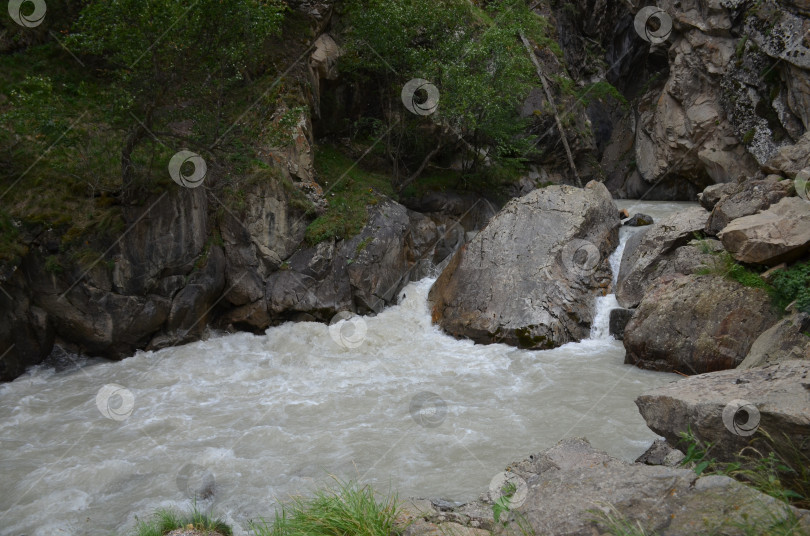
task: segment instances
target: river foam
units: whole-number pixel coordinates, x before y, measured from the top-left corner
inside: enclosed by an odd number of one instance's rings
[[[551,446],[564,437],[587,436],[596,447],[626,459],[634,459],[654,440],[632,400],[645,389],[672,381],[673,375],[642,371],[623,364],[624,347],[607,335],[605,314],[614,303],[600,299],[591,339],[547,351],[528,352],[501,345],[479,345],[447,336],[431,324],[426,298],[432,279],[411,283],[400,295],[400,303],[356,325],[286,324],[258,334],[213,335],[207,340],[154,352],[141,352],[121,362],[84,361],[67,369],[40,366],[0,388],[0,470],[4,485],[0,495],[0,533],[8,536],[105,535],[133,528],[136,515],[145,516],[159,507],[187,507],[195,494],[202,509],[212,508],[236,525],[237,536],[258,515],[271,516],[275,500],[311,491],[335,475],[397,490],[402,495],[437,496],[460,502],[474,498],[507,463]],[[680,207],[646,203],[637,208],[658,217]],[[632,230],[622,230],[623,242]]]

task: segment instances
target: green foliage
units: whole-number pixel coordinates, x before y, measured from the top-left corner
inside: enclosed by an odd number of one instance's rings
[[[343,71],[358,80],[381,80],[384,103],[375,117],[390,123],[390,128],[384,130],[386,153],[397,171],[401,168],[411,170],[438,145],[459,146],[467,172],[476,170],[487,161],[499,163],[519,159],[528,149],[531,141],[521,134],[527,122],[518,116],[518,107],[534,83],[534,69],[518,38],[520,31],[532,36],[543,36],[546,28],[538,17],[529,12],[525,3],[514,0],[488,1],[486,9],[480,9],[466,0],[406,0],[395,2],[380,0],[351,0],[347,8],[348,31],[345,55],[342,59]],[[440,92],[439,106],[433,128],[425,127],[432,120],[406,112],[400,101],[401,88],[410,78],[424,78],[438,87]],[[384,113],[394,109],[396,114]]]
[[[701,275],[720,275],[737,282],[747,287],[769,290],[771,288],[766,281],[761,278],[759,274],[738,263],[731,254],[726,251],[722,251],[716,255],[711,266],[708,266],[696,272]],[[708,251],[708,244],[704,249]]]
[[[378,194],[394,195],[387,176],[367,171],[332,146],[320,146],[315,154],[315,164],[319,182],[324,190],[328,205],[326,212],[315,219],[307,228],[305,237],[309,244],[314,245],[328,239],[346,239],[358,234],[366,224],[368,217],[368,206],[379,202]]]
[[[776,303],[782,309],[792,302],[796,301],[796,307],[801,311],[810,313],[810,261],[796,263],[796,264],[784,270],[776,271],[771,279],[771,283],[774,289],[774,295]]]
[[[621,106],[625,107],[629,106],[627,99],[613,85],[606,81],[601,81],[590,84],[583,87],[577,87],[574,81],[569,77],[562,75],[556,75],[552,77],[560,91],[563,95],[572,97],[577,101],[587,106],[593,101],[605,101],[612,99],[618,102]]]
[[[116,74],[136,98],[152,105],[164,102],[179,95],[194,96],[203,91],[218,91],[223,86],[242,79],[253,69],[267,37],[279,32],[285,5],[277,0],[120,0],[112,2],[104,0],[90,0],[83,9],[73,32],[67,39],[67,46],[81,53],[103,57],[116,68]]]
[[[494,503],[492,508],[495,522],[498,523],[502,514],[510,511],[511,501],[518,488],[515,483],[506,481],[500,491],[500,496]]]
[[[692,465],[697,474],[719,474],[732,477],[752,486],[758,490],[783,502],[804,508],[810,507],[810,460],[806,453],[806,446],[797,444],[786,435],[775,438],[762,428],[757,431],[757,437],[737,455],[734,462],[719,462],[714,458],[707,457],[713,445],[700,441],[689,428],[680,434],[680,442],[686,450],[682,466]]]
[[[19,242],[19,232],[12,219],[5,211],[0,208],[0,261],[8,261],[15,263],[19,262],[28,249]]]
[[[751,144],[753,140],[756,133],[756,130],[753,128],[747,131],[744,135],[742,139],[742,143],[746,145],[747,145]]]
[[[253,524],[252,529],[256,536],[389,536],[394,533],[394,522],[397,516],[398,502],[396,496],[390,495],[378,500],[373,490],[368,486],[363,486],[350,482],[346,483],[336,480],[337,484],[334,488],[319,490],[312,499],[295,497],[276,514],[273,523],[269,524],[263,519]]]
[[[164,509],[158,510],[149,521],[139,521],[133,536],[163,536],[176,529],[189,527],[201,531],[215,531],[225,536],[232,536],[232,530],[224,521],[199,511],[194,503],[191,511],[186,513],[179,513],[173,510]]]

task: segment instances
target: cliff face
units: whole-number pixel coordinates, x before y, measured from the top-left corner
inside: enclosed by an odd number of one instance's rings
[[[590,80],[607,79],[633,101],[629,112],[620,115],[598,104],[589,106],[587,116],[593,125],[603,125],[596,132],[598,155],[610,190],[620,197],[656,199],[692,199],[709,184],[761,178],[768,172],[779,171],[791,178],[796,173],[777,157],[801,140],[808,127],[808,92],[810,77],[806,31],[808,20],[807,7],[795,2],[691,1],[658,3],[663,17],[673,23],[667,40],[641,40],[633,22],[657,24],[654,18],[645,17],[638,2],[630,9],[619,3],[580,1],[556,9],[556,17],[568,65]]]

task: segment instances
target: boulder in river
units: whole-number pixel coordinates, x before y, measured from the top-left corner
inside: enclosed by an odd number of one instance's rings
[[[617,340],[622,340],[626,326],[632,317],[635,311],[633,309],[615,308],[610,311],[609,322],[609,333]]]
[[[621,307],[636,307],[653,281],[662,275],[675,273],[686,274],[694,272],[711,257],[696,245],[690,249],[678,250],[693,240],[696,232],[701,232],[710,213],[700,207],[694,207],[685,211],[674,214],[635,234],[628,239],[623,254],[617,281],[616,296]]]
[[[718,235],[724,247],[740,262],[774,265],[799,258],[810,250],[810,202],[798,197],[789,197],[783,199],[768,209],[756,214],[736,219],[723,229]]]
[[[663,278],[647,293],[625,329],[623,342],[626,350],[625,363],[653,370],[694,374],[734,368],[742,362],[757,337],[777,321],[778,317],[766,290],[747,287],[720,276],[703,276],[692,275],[669,279]]]
[[[670,444],[677,445],[682,432],[689,430],[701,441],[712,444],[711,456],[720,460],[732,460],[739,451],[746,446],[760,428],[778,440],[787,435],[796,446],[804,449],[805,454],[810,454],[810,360],[790,360],[770,366],[745,370],[730,370],[695,376],[646,392],[635,400],[639,410],[650,428],[667,439]]]
[[[618,211],[605,185],[592,181],[583,189],[566,186],[551,186],[536,190],[521,198],[510,201],[473,240],[457,252],[435,283],[430,293],[433,319],[448,333],[483,343],[501,342],[526,348],[551,348],[588,337],[593,318],[595,297],[608,293],[611,280],[608,256],[618,243]]]

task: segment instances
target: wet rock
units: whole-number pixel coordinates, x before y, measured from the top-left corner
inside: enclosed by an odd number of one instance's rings
[[[607,258],[618,242],[618,210],[604,185],[592,181],[583,189],[566,186],[549,186],[509,202],[472,241],[457,252],[429,292],[434,321],[450,334],[483,343],[501,342],[527,348],[551,348],[589,336],[595,297],[606,292],[610,284],[610,268]]]
[[[647,392],[635,399],[639,410],[650,428],[667,439],[670,444],[678,444],[680,434],[690,429],[700,441],[713,444],[711,455],[719,460],[730,460],[753,439],[757,428],[768,432],[775,438],[788,437],[806,454],[810,454],[810,396],[807,386],[810,382],[810,360],[793,360],[758,368],[717,372],[690,377]]]
[[[616,286],[616,297],[622,307],[631,308],[637,306],[653,281],[662,275],[671,274],[686,274],[693,273],[711,257],[697,245],[684,249],[680,248],[694,239],[696,233],[701,232],[709,215],[702,207],[695,207],[671,216],[631,236],[626,242]]]
[[[47,312],[32,303],[20,270],[0,282],[0,381],[10,381],[23,373],[27,367],[41,363],[49,354],[53,346],[55,333],[54,328]]]
[[[722,241],[725,248],[740,262],[773,265],[794,260],[806,254],[810,249],[810,203],[798,197],[789,197],[783,199],[768,209],[756,214],[736,219],[726,226],[718,236]]]
[[[625,328],[628,323],[634,314],[634,310],[630,309],[617,308],[610,311],[609,324],[609,333],[617,340],[623,340]]]
[[[637,227],[651,225],[655,222],[652,217],[641,213],[633,215],[633,217],[623,222],[623,225],[628,226]]]
[[[810,329],[810,315],[803,313],[797,313],[781,320],[758,337],[752,346],[750,351],[743,361],[737,368],[744,369],[765,366],[792,359],[810,359]]]
[[[411,281],[412,271],[422,259],[430,258],[438,238],[438,232],[435,225],[391,200],[385,200],[369,208],[369,218],[367,224],[359,234],[347,240],[329,241],[298,251],[287,260],[280,270],[268,276],[265,296],[269,317],[279,320],[286,320],[303,313],[321,321],[328,321],[339,311],[351,311],[363,314],[381,311],[384,306],[393,302],[398,292]]]
[[[754,214],[769,207],[784,198],[794,193],[792,181],[781,181],[772,179],[751,181],[742,184],[739,189],[720,199],[714,207],[705,228],[705,232],[710,235],[715,236],[732,221],[738,218]]]
[[[648,369],[695,374],[733,368],[740,364],[750,350],[755,339],[779,319],[766,291],[747,287],[719,276],[702,276],[690,275],[672,279],[662,278],[644,297],[625,330],[623,342],[626,350],[625,363]]]

